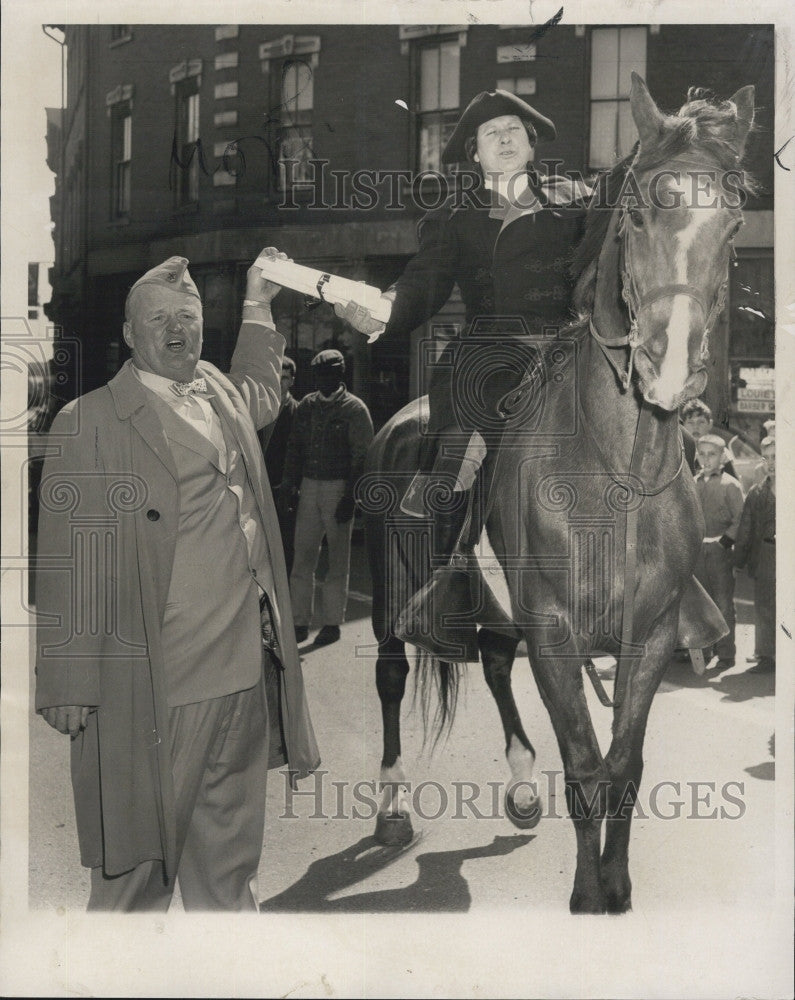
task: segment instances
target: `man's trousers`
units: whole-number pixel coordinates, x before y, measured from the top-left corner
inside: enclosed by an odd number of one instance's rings
[[[735,582],[731,550],[727,550],[718,541],[713,542],[703,542],[694,574],[717,606],[724,618],[730,633],[715,644],[715,652],[720,659],[733,660],[736,654],[735,635],[735,617],[734,598]]]
[[[178,879],[185,910],[226,911],[258,911],[257,877],[264,832],[266,783],[268,760],[268,717],[263,680],[253,688],[207,701],[172,708],[169,712],[170,744],[176,808]],[[143,911],[166,911],[173,895],[175,879],[165,880],[162,861],[154,860],[140,863],[135,869],[111,878],[104,876],[101,868],[92,868],[88,910]]]
[[[294,621],[296,626],[310,626],[313,614],[314,596],[314,578],[323,538],[327,538],[328,552],[328,569],[322,589],[322,625],[338,626],[343,623],[347,599],[351,542],[353,519],[338,525],[335,516],[336,508],[346,489],[346,480],[316,480],[303,478],[295,528],[293,569],[290,578],[290,587]]]

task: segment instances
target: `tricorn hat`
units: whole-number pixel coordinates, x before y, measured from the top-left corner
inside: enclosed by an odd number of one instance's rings
[[[127,296],[127,301],[135,289],[144,284],[152,284],[182,292],[200,298],[198,290],[187,269],[189,261],[185,257],[173,256],[144,273],[132,286]]]
[[[460,162],[467,159],[465,145],[467,139],[475,135],[479,126],[492,119],[506,115],[514,115],[524,122],[533,126],[539,140],[554,140],[556,136],[556,129],[552,121],[541,114],[528,104],[515,95],[507,91],[497,89],[493,91],[484,91],[475,96],[464,111],[446,145],[442,155],[442,162],[446,164]]]

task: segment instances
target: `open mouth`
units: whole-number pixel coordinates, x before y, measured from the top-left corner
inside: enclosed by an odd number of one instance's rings
[[[183,338],[172,338],[166,342],[166,348],[170,351],[177,353],[182,351],[186,346],[187,341]]]

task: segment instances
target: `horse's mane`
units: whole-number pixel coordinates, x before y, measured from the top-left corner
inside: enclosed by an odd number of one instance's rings
[[[664,115],[658,140],[653,147],[638,149],[637,142],[630,154],[597,177],[593,196],[588,209],[584,235],[572,259],[570,270],[574,282],[579,282],[589,267],[598,259],[614,209],[620,202],[621,191],[630,170],[640,172],[651,170],[685,153],[700,155],[713,160],[723,170],[737,169],[738,165],[736,107],[731,101],[718,101],[706,89],[690,87],[687,102],[675,115]],[[756,194],[759,186],[747,173],[743,173],[741,189],[747,194]]]

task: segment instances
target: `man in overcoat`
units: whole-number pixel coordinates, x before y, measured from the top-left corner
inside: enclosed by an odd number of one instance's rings
[[[184,258],[173,257],[144,274],[131,288],[125,308],[124,337],[133,354],[109,384],[66,405],[53,424],[41,487],[36,708],[51,726],[71,736],[72,779],[82,864],[92,869],[89,910],[167,910],[178,877],[186,910],[257,910],[256,880],[263,840],[270,720],[281,728],[292,777],[305,776],[320,765],[296,647],[279,531],[256,431],[279,414],[283,339],[274,327],[269,303],[279,289],[250,268],[242,324],[228,376],[201,359],[202,303]],[[277,675],[278,704],[267,704],[265,670]]]
[[[384,296],[393,302],[389,321],[384,327],[356,302],[336,309],[339,315],[369,337],[407,334],[438,313],[457,284],[467,311],[462,335],[451,340],[432,369],[429,394],[430,417],[420,459],[421,468],[400,506],[405,513],[423,518],[429,488],[444,475],[459,495],[469,489],[487,450],[499,441],[503,407],[534,360],[529,340],[552,336],[571,321],[568,267],[571,254],[582,233],[588,188],[558,175],[545,176],[532,166],[535,143],[557,137],[553,122],[510,92],[499,90],[479,93],[465,109],[442,154],[444,164],[469,162],[469,182],[421,220],[418,228],[419,250]],[[435,548],[439,556],[449,555],[458,541],[468,506],[459,499],[446,510],[433,510]],[[459,594],[454,607],[459,612],[467,601]]]

